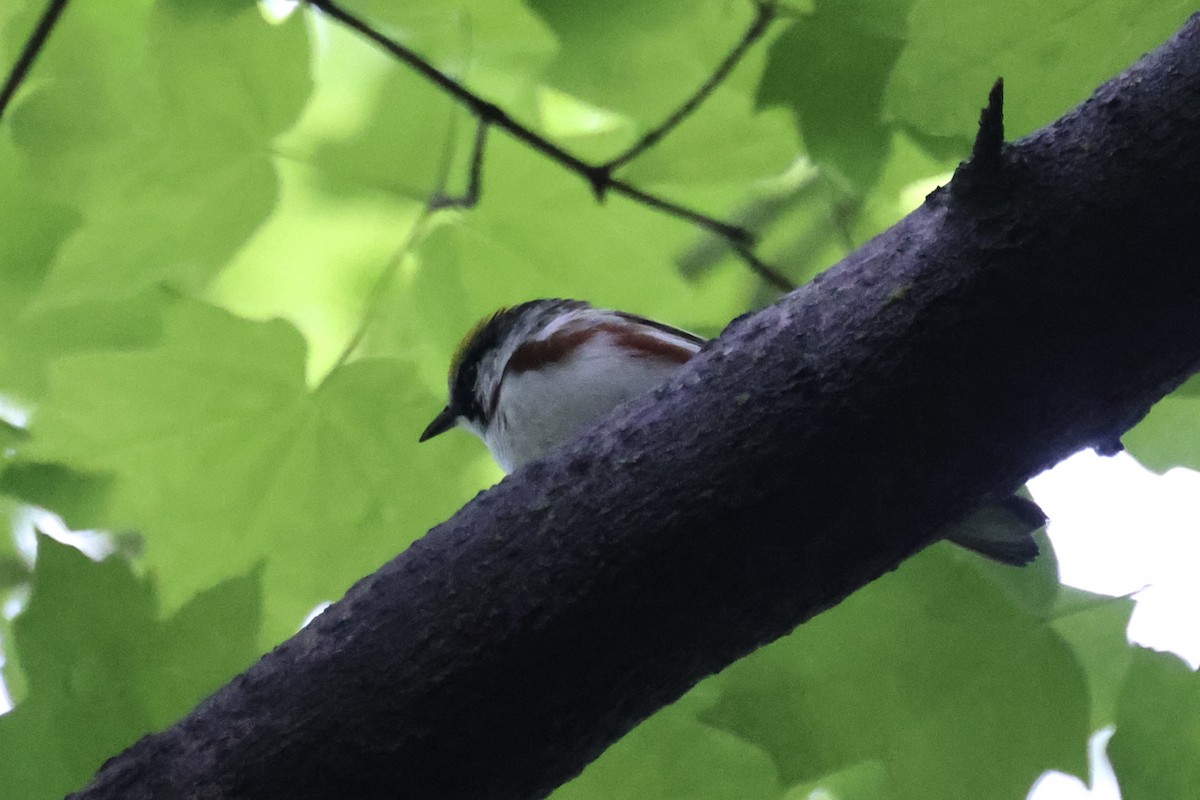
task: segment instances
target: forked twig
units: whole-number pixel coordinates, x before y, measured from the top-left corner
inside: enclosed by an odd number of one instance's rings
[[[478,202],[480,196],[482,184],[482,168],[489,123],[482,119],[478,119],[469,172],[468,183],[466,190],[462,195],[452,196],[444,193],[444,189],[435,194],[429,202],[429,210],[436,210],[447,208],[473,208]]]
[[[777,16],[777,4],[768,0],[757,0],[755,18],[735,46],[693,95],[670,114],[664,121],[641,137],[638,141],[624,152],[604,163],[602,167],[611,173],[633,160],[655,145],[696,110],[729,75],[749,50],[765,33]]]
[[[513,119],[504,109],[469,90],[460,82],[439,70],[411,49],[384,34],[331,0],[308,0],[308,4],[362,35],[426,78],[475,114],[484,128],[494,126],[503,130],[532,149],[585,179],[598,199],[602,199],[610,190],[661,212],[689,222],[727,240],[751,270],[771,285],[785,291],[795,288],[789,280],[756,257],[753,252],[754,235],[747,229],[721,220],[637,187],[612,175],[612,162],[596,165],[588,163]],[[715,88],[733,68],[753,42],[760,38],[775,13],[775,2],[758,0],[756,19],[743,37],[743,45],[735,47],[700,90],[660,126],[662,131],[630,157],[618,156],[621,165],[652,146],[691,113]],[[472,181],[477,194],[479,189],[478,174],[473,174]],[[476,152],[481,159],[482,147],[477,147]]]

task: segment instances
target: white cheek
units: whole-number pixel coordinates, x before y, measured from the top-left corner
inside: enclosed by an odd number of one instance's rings
[[[481,439],[485,439],[485,431],[479,424],[464,417],[459,416],[455,423],[460,427],[468,431]]]
[[[494,459],[504,472],[509,473],[515,468],[508,443],[506,437],[499,435],[500,426],[496,424],[492,425],[489,431],[476,422],[460,417],[457,421],[457,425],[475,435],[486,444]]]
[[[514,460],[511,440],[504,432],[505,426],[497,420],[491,426],[488,430],[478,434],[487,446],[494,460],[505,473],[510,473],[519,465]]]

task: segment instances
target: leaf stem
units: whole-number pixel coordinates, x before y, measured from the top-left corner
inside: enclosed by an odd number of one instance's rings
[[[387,290],[404,260],[413,250],[416,244],[425,233],[429,223],[436,211],[443,208],[460,206],[458,202],[446,196],[445,189],[454,160],[454,145],[456,141],[457,107],[452,107],[449,130],[436,177],[436,187],[409,229],[403,240],[376,279],[354,332],[322,380],[322,384],[340,368],[347,364],[366,336],[370,328],[380,313]],[[485,135],[485,125],[481,122],[476,136],[472,167],[471,183],[467,191],[468,199],[472,194],[472,186],[478,192],[475,163],[481,160],[482,145]]]

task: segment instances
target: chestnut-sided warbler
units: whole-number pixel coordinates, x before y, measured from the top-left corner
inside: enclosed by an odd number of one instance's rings
[[[450,365],[448,403],[419,437],[422,442],[461,425],[483,440],[502,469],[509,472],[540,456],[622,402],[659,385],[701,349],[704,338],[638,315],[597,308],[578,300],[540,299],[501,309],[480,321],[463,339]],[[1043,525],[1046,519],[1034,502],[1015,496],[981,507],[947,531],[944,537],[1000,562],[1017,565],[1028,563],[1039,552],[1031,534]]]

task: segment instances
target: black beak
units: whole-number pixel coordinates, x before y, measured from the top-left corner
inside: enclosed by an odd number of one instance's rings
[[[455,426],[458,414],[448,406],[437,415],[420,436],[419,442],[424,442],[451,429]]]

